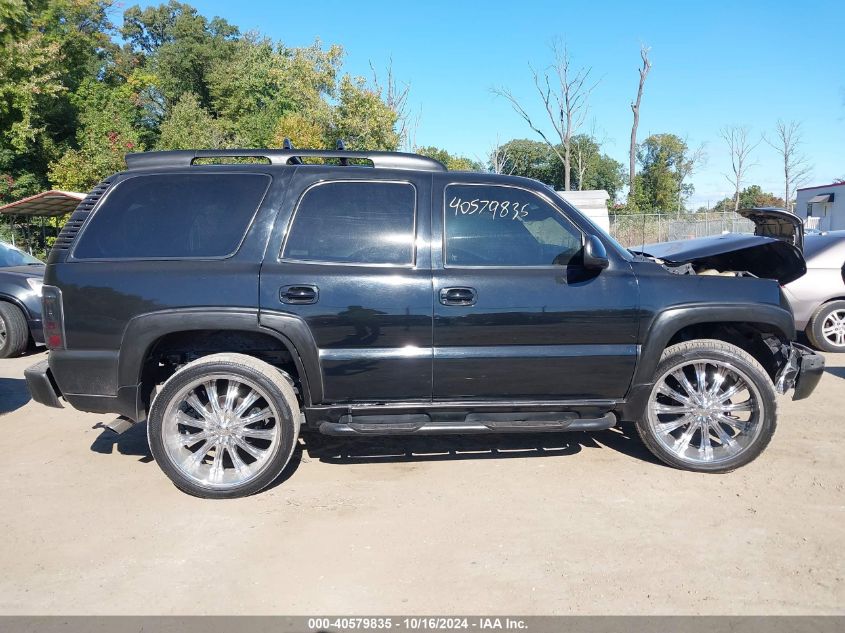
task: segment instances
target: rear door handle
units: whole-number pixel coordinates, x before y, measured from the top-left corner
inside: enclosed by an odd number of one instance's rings
[[[439,297],[440,303],[444,305],[463,306],[470,306],[475,305],[477,298],[477,293],[474,288],[464,287],[452,287],[450,288],[442,288],[439,293]]]
[[[280,301],[286,304],[313,304],[317,302],[319,298],[319,291],[317,286],[313,285],[291,285],[289,286],[284,286],[280,288]]]

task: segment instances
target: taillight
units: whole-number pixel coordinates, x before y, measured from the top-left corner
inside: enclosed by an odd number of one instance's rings
[[[42,289],[42,320],[45,342],[49,349],[64,349],[66,345],[64,327],[64,322],[62,298],[61,290],[55,286],[44,285]]]

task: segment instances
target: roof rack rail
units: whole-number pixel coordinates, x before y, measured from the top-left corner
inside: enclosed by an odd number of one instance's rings
[[[349,160],[369,160],[375,168],[420,170],[427,171],[445,171],[446,167],[440,162],[434,159],[415,154],[401,152],[328,150],[296,149],[290,143],[290,148],[276,149],[230,149],[208,150],[182,150],[130,153],[125,156],[128,170],[171,167],[189,167],[198,159],[243,157],[264,158],[274,165],[301,165],[304,158],[327,158],[340,159],[348,164]]]

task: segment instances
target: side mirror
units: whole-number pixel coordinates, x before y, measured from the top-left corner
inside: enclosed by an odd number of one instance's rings
[[[596,235],[589,235],[586,241],[584,248],[583,262],[584,268],[591,270],[601,270],[606,269],[609,265],[609,261],[606,249],[601,240]]]

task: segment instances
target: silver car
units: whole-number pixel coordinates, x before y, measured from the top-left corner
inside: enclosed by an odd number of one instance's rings
[[[832,231],[818,234],[807,234],[804,239],[804,255],[808,272],[783,288],[793,310],[797,329],[805,331],[811,344],[821,350],[831,352],[845,352],[845,231]]]

